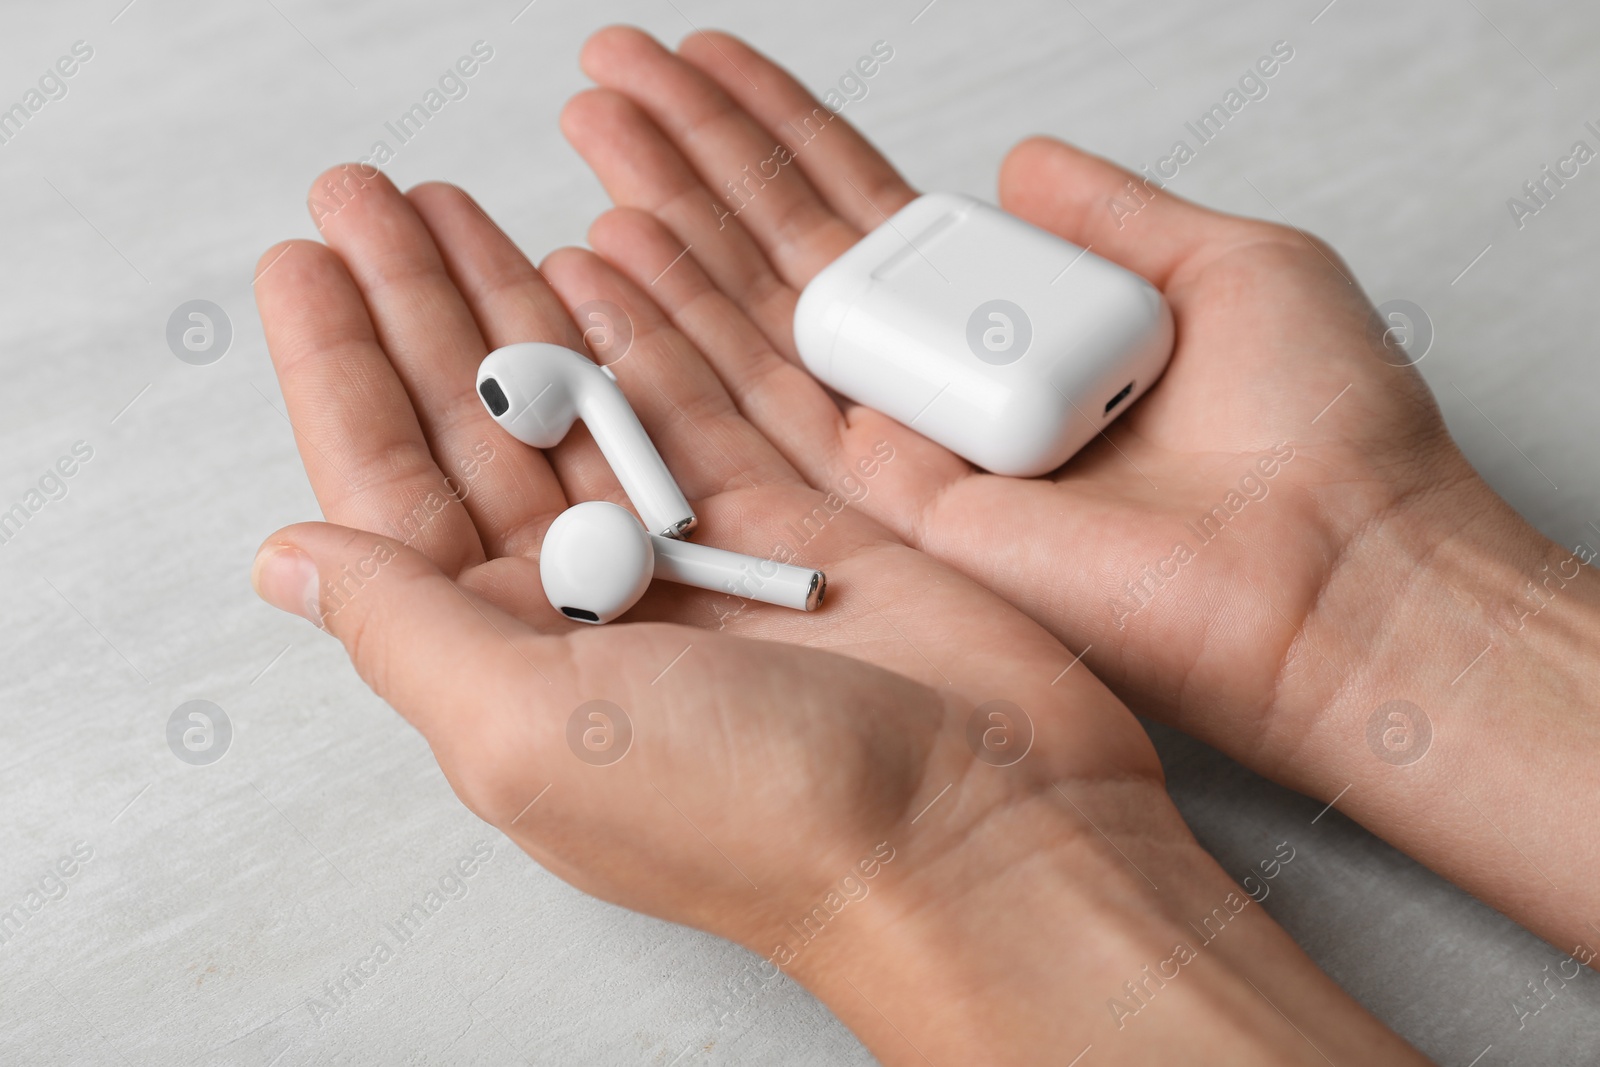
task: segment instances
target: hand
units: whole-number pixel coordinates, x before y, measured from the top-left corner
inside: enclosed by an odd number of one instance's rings
[[[774,960],[820,995],[887,1062],[910,1062],[918,1046],[1035,1063],[1041,1049],[1103,1041],[1131,1061],[1183,1038],[1252,1061],[1321,1060],[1279,1008],[1325,1049],[1409,1054],[1337,990],[1196,846],[1168,801],[1149,741],[1127,710],[1040,627],[981,587],[908,548],[870,518],[828,504],[737,409],[705,361],[637,288],[588,251],[559,251],[537,272],[464,193],[434,184],[402,196],[379,174],[341,167],[314,188],[314,210],[330,246],[290,241],[262,257],[257,300],[303,460],[329,524],[299,523],[270,537],[259,554],[253,580],[267,601],[310,618],[342,640],[361,676],[425,735],[458,796],[551,871],[600,898],[724,935]],[[512,441],[486,416],[473,390],[475,367],[489,348],[530,339],[584,347],[567,308],[609,300],[632,322],[633,346],[613,365],[624,390],[700,515],[703,542],[757,554],[784,542],[830,575],[828,603],[811,616],[658,582],[625,622],[592,629],[561,618],[539,591],[536,550],[544,527],[573,500],[623,498],[587,431],[542,454]],[[1100,1002],[1123,994],[1106,970],[1135,979],[1224,901],[1240,902],[1225,939],[1204,951],[1157,1020],[1120,1020]],[[1029,710],[1035,736],[1025,758],[1004,769],[979,761],[965,739],[974,708],[997,699]],[[830,518],[800,546],[789,529],[819,510]],[[797,932],[821,905],[830,924],[814,943]],[[869,449],[886,472],[903,458]],[[622,708],[590,717],[594,699]],[[1072,938],[1040,936],[1071,922]]]
[[[888,440],[902,459],[855,504],[912,545],[991,588],[1047,627],[1133,705],[1205,740],[1265,775],[1329,801],[1565,948],[1590,935],[1583,920],[1600,913],[1592,870],[1600,849],[1570,847],[1574,826],[1551,822],[1574,782],[1600,785],[1600,722],[1572,716],[1600,696],[1596,650],[1575,636],[1600,621],[1600,581],[1528,527],[1482,483],[1450,440],[1431,396],[1332,249],[1292,228],[1209,212],[1109,163],[1042,137],[1017,146],[1000,172],[1001,206],[1149,279],[1165,291],[1177,319],[1178,346],[1162,381],[1097,441],[1047,479],[990,476],[875,411],[834,399],[795,364],[791,319],[798,292],[819,270],[917,194],[869,144],[774,64],[726,34],[691,35],[675,55],[635,29],[609,29],[588,42],[582,64],[602,87],[572,99],[563,128],[620,207],[594,224],[590,243],[635,279],[655,279],[655,297],[708,358],[744,413],[815,486],[836,483],[866,441]],[[1407,699],[1442,741],[1430,764],[1398,769],[1384,704]],[[1559,602],[1532,636],[1522,631],[1553,595],[1524,592],[1559,565]],[[1494,702],[1509,687],[1527,704],[1525,719],[1509,724]],[[1487,646],[1514,649],[1520,660],[1502,657],[1455,684]],[[1527,811],[1544,815],[1512,840],[1500,831]],[[1414,814],[1447,807],[1451,833]],[[1562,738],[1534,751],[1525,737]]]

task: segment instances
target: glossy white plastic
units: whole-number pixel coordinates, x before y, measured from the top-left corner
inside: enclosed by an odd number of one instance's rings
[[[880,225],[812,279],[802,293],[795,314],[795,340],[801,359],[818,379],[851,399],[881,411],[990,472],[1034,477],[1058,468],[1149,389],[1167,366],[1173,343],[1173,317],[1160,291],[1138,275],[978,200],[958,194],[938,193],[920,196]]]
[[[651,531],[671,537],[686,536],[695,526],[695,515],[609,370],[599,366],[580,353],[553,344],[532,342],[511,345],[490,352],[480,364],[476,383],[481,402],[500,425],[520,441],[537,448],[551,448],[566,436],[576,419],[582,418],[617,477],[620,485]]]
[[[626,612],[644,593],[652,577],[805,611],[814,610],[822,601],[826,583],[822,572],[647,533],[630,511],[608,502],[593,501],[576,504],[560,514],[547,531],[540,552],[540,578],[549,603],[572,620],[596,624],[610,622]]]

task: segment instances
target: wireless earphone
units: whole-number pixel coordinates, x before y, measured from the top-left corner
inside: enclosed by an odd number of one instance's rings
[[[524,444],[543,449],[552,447],[564,438],[578,418],[585,423],[615,473],[623,489],[651,531],[667,538],[684,538],[695,527],[696,517],[609,370],[598,366],[582,354],[555,344],[535,342],[510,345],[493,351],[481,362],[477,377],[477,392],[494,420]]]
[[[541,580],[549,602],[570,619],[595,624],[610,622],[628,610],[643,595],[653,577],[807,611],[820,606],[826,588],[823,572],[690,543],[683,539],[695,528],[696,518],[609,369],[598,366],[582,354],[554,344],[533,342],[510,345],[490,353],[479,366],[477,393],[494,420],[521,442],[540,449],[554,447],[581,417],[646,525],[620,506],[596,500],[575,505],[559,515],[547,532],[539,555]]]
[[[550,603],[570,619],[595,624],[610,622],[628,610],[644,594],[652,577],[806,611],[817,609],[825,596],[826,580],[823,572],[651,534],[625,509],[609,502],[593,501],[576,504],[557,517],[545,535],[539,560],[542,585]]]

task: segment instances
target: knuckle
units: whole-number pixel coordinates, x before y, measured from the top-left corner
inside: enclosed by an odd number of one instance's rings
[[[351,618],[340,620],[342,631],[339,635],[358,674],[377,695],[387,700],[391,692],[389,664],[381,627],[375,624],[373,612],[350,613]]]

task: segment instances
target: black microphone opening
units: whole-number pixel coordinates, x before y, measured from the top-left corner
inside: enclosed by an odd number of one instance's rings
[[[591,623],[599,623],[600,619],[597,614],[586,609],[565,606],[560,609],[563,614],[570,618]]]
[[[479,392],[491,413],[497,417],[503,415],[509,408],[509,402],[503,391],[494,378],[486,378],[479,385]]]

